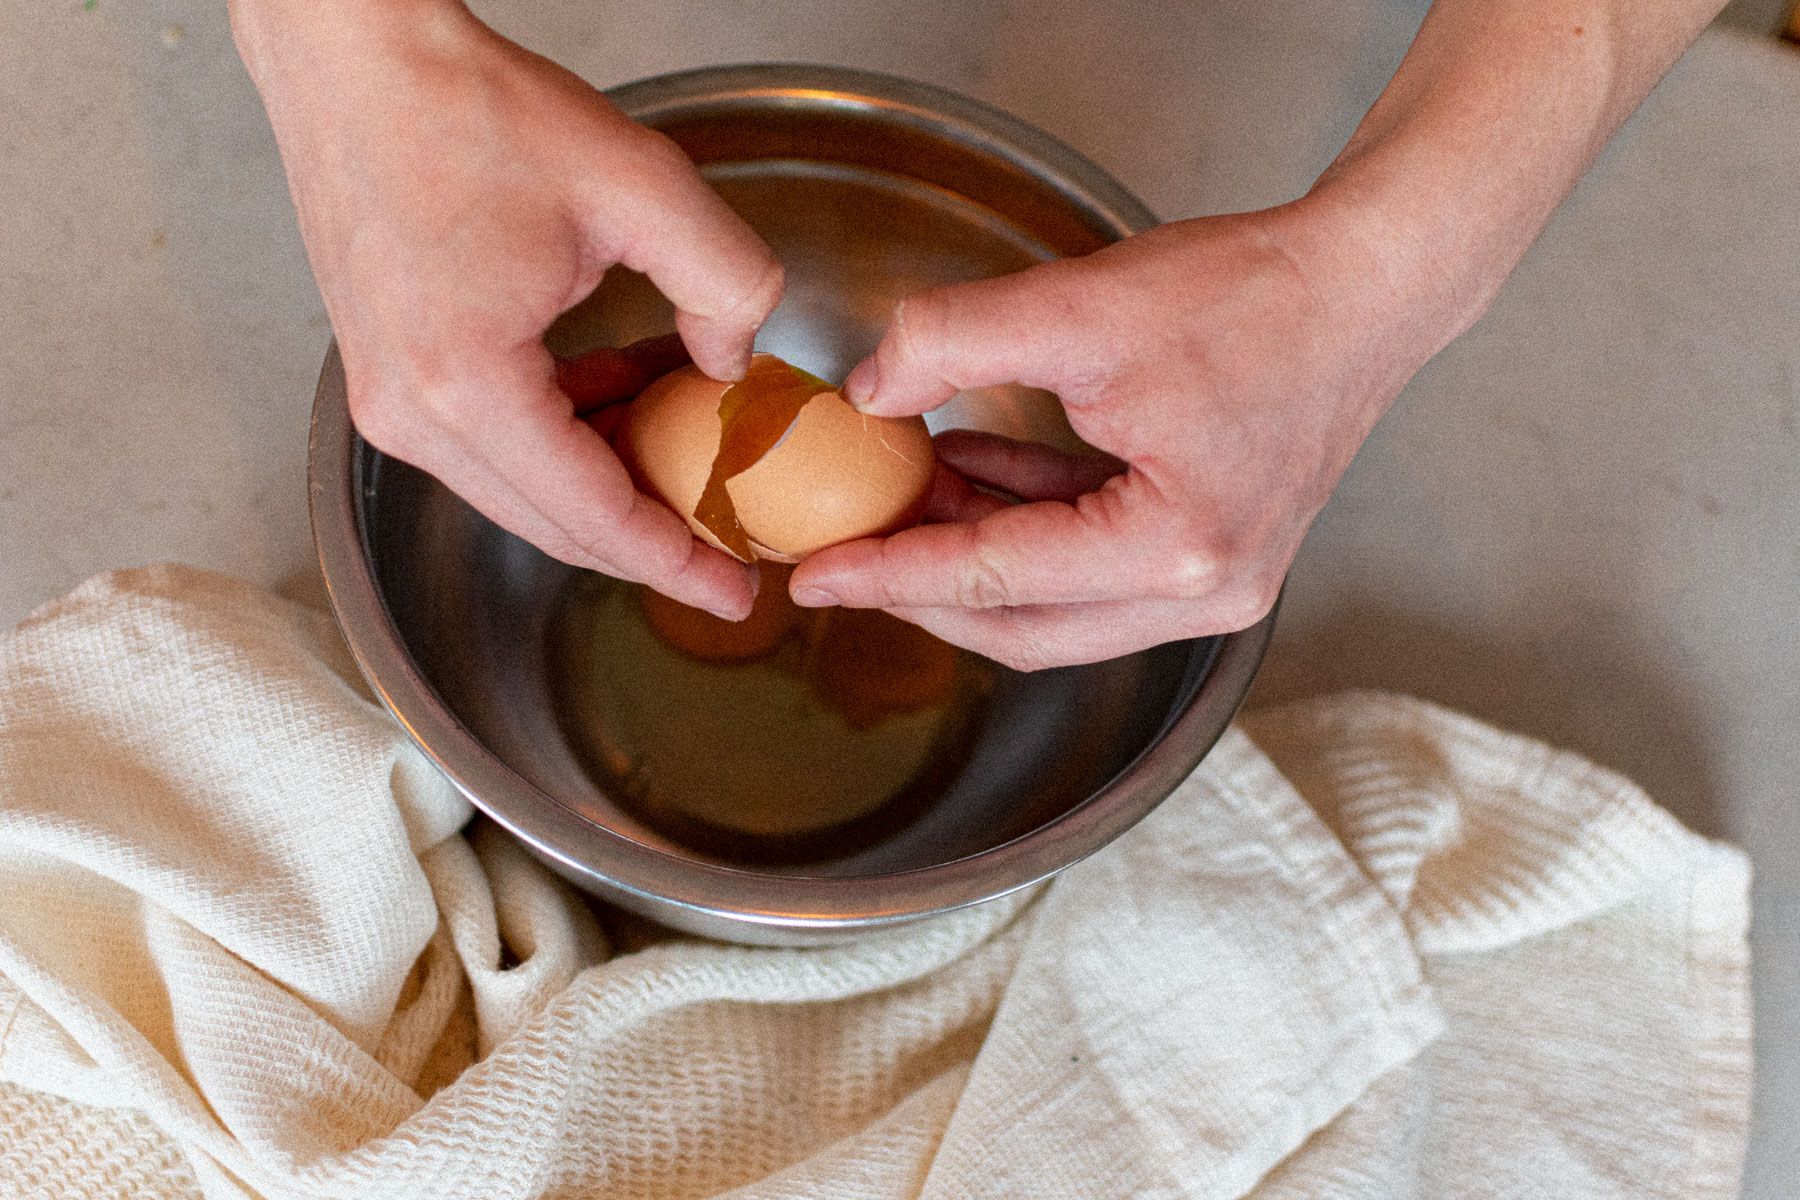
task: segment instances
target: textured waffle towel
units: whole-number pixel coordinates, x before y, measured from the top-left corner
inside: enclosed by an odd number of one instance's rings
[[[1405,698],[1351,695],[1260,713],[1232,731],[1179,793],[1125,838],[1038,892],[837,948],[781,951],[675,941],[614,955],[588,908],[499,834],[460,832],[471,812],[365,693],[327,618],[216,575],[164,567],[104,576],[38,613],[0,646],[0,1195],[57,1197],[796,1197],[1557,1197],[1733,1196],[1748,1110],[1744,857],[1686,832],[1625,781],[1573,758]]]

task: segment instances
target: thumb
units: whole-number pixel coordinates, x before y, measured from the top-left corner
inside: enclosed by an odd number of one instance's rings
[[[963,389],[1013,383],[1055,390],[1060,348],[1066,349],[1071,322],[1081,318],[1080,296],[1073,284],[1072,262],[1046,263],[1015,274],[948,286],[909,296],[897,304],[885,336],[873,354],[857,366],[846,379],[843,394],[854,407],[868,414],[893,417],[921,414],[941,406]]]
[[[695,364],[706,374],[721,381],[741,378],[749,361],[756,332],[779,303],[784,289],[784,270],[767,244],[704,180],[687,156],[665,136],[640,129],[630,143],[630,161],[618,173],[634,185],[600,191],[594,216],[601,236],[625,266],[644,273],[676,308],[676,327]]]

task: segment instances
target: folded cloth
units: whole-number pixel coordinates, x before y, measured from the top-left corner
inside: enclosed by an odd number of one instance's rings
[[[368,696],[327,617],[219,576],[168,566],[103,576],[35,614],[0,646],[0,1195],[58,1197],[928,1197],[1719,1197],[1734,1195],[1748,1114],[1746,864],[1741,854],[1688,833],[1616,775],[1411,699],[1356,693],[1255,714],[1229,733],[1190,780],[1135,830],[1043,889],[836,947],[775,951],[673,939],[614,953],[590,907],[490,826],[463,833],[471,811]]]

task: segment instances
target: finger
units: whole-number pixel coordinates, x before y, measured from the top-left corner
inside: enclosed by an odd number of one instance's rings
[[[430,447],[423,439],[401,450],[378,447],[382,452],[427,472],[488,520],[560,561],[589,570],[612,571],[612,565],[601,561],[573,541],[495,473],[489,465],[445,441]]]
[[[893,615],[918,625],[944,640],[976,652],[1018,670],[1026,671],[1102,661],[1163,643],[1230,631],[1231,624],[1210,613],[1204,604],[1186,601],[1145,600],[1020,607],[1011,609],[903,608],[890,610]]]
[[[1159,511],[1130,495],[1139,477],[1129,472],[1071,503],[1038,502],[1009,506],[975,521],[920,526],[885,538],[857,540],[809,555],[790,581],[795,600],[804,606],[988,608],[1019,605],[1159,597],[1172,599],[1202,594],[1216,572],[1214,565],[1171,547],[1172,532],[1156,519]]]
[[[696,540],[684,521],[662,505],[636,491],[622,464],[603,440],[573,413],[569,400],[556,386],[549,355],[539,347],[524,347],[481,386],[467,385],[464,395],[440,399],[437,408],[459,450],[480,461],[562,534],[563,539],[612,574],[644,583],[678,601],[736,620],[748,613],[753,589],[745,566]]]
[[[622,176],[598,180],[596,225],[615,260],[644,273],[676,308],[676,328],[698,367],[713,378],[735,380],[747,369],[755,334],[781,299],[784,282],[782,267],[764,241],[706,184],[690,160],[664,136],[642,130],[629,155],[618,164]]]
[[[1014,382],[1055,390],[1070,350],[1068,328],[1081,319],[1074,262],[1052,262],[1012,275],[948,286],[907,297],[895,307],[889,326],[874,354],[857,366],[846,379],[844,395],[855,407],[875,415],[898,416],[919,414],[940,406],[962,389]]]
[[[974,521],[1007,507],[1007,501],[980,490],[957,472],[940,461],[937,466],[923,512],[923,521],[928,522]]]
[[[698,578],[704,567],[697,561],[685,574],[688,578],[663,576],[658,582],[627,560],[621,561],[597,554],[593,543],[543,514],[482,461],[446,458],[434,468],[418,464],[495,524],[532,544],[547,554],[572,565],[637,582],[643,582],[684,603],[703,608],[726,620],[743,620],[751,604],[734,598],[739,589],[729,576],[745,574],[745,568],[728,558],[720,581]],[[725,558],[694,540],[684,523],[674,518],[693,545],[696,556],[708,553],[719,558]],[[754,579],[747,582],[753,600]],[[641,498],[647,505],[655,502]]]
[[[631,407],[626,404],[612,404],[581,414],[580,419],[602,438],[611,444],[614,436],[624,424]]]
[[[484,460],[471,454],[444,434],[432,430],[422,418],[411,421],[408,436],[399,441],[383,436],[377,447],[384,455],[404,461],[428,473],[492,523],[539,548],[551,557],[581,568],[620,575],[617,565],[599,558],[571,538],[568,533],[543,515]]]
[[[1125,464],[1113,456],[1100,453],[1074,454],[1036,443],[973,430],[949,430],[933,439],[938,459],[964,477],[997,488],[1027,500],[1057,500],[1070,503],[1080,496],[1100,489],[1110,478],[1125,471]]]
[[[641,340],[617,348],[598,348],[573,359],[556,360],[556,383],[570,399],[577,414],[585,417],[594,410],[633,398],[655,380],[692,361],[678,334],[670,334]]]

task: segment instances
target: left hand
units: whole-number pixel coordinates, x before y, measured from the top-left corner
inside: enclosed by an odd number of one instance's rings
[[[1163,642],[1245,628],[1268,612],[1304,534],[1364,438],[1408,378],[1464,324],[1464,313],[1410,303],[1370,239],[1302,201],[1276,210],[1168,224],[1084,258],[1047,263],[1012,276],[939,288],[904,300],[877,352],[850,375],[845,394],[864,411],[893,417],[930,411],[966,388],[1015,382],[1056,392],[1077,434],[1112,458],[1081,457],[985,434],[946,432],[937,442],[942,472],[925,526],[819,551],[795,570],[790,589],[802,606],[881,607],[946,639],[1022,670],[1095,661]],[[964,479],[1019,497],[1010,504],[970,486]]]

